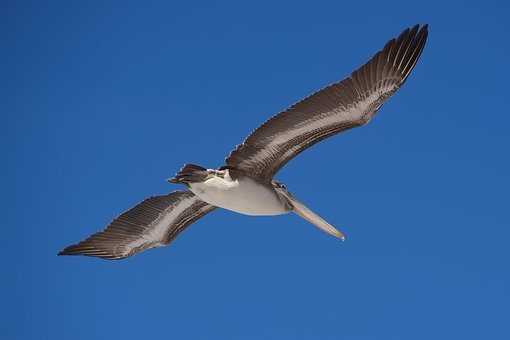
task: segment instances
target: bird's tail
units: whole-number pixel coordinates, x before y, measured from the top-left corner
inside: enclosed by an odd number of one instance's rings
[[[209,175],[209,171],[205,168],[194,164],[185,164],[173,178],[168,179],[169,182],[174,183],[180,183],[184,184],[198,182],[204,182]]]

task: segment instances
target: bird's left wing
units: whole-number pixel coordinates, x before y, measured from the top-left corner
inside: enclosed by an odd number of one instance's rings
[[[209,204],[202,201],[190,191],[174,191],[167,195],[150,197],[119,216],[110,223],[105,230],[101,231],[74,245],[68,246],[57,255],[81,255],[97,257],[105,259],[122,259],[151,248],[167,245],[190,224],[216,208]]]
[[[275,173],[296,155],[323,139],[348,129],[366,124],[386,100],[403,84],[414,67],[424,48],[428,36],[427,24],[421,27],[417,25],[402,32],[398,38],[390,40],[372,59],[345,79],[321,90],[290,107],[289,109],[274,116],[258,128],[226,158],[226,165],[244,171],[252,176],[267,180],[272,178]]]

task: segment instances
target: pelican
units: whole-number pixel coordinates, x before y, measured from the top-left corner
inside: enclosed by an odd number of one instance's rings
[[[325,232],[343,240],[345,235],[308,208],[291,194],[283,184],[274,179],[275,174],[294,157],[311,146],[326,138],[349,129],[367,124],[390,96],[402,86],[415,66],[425,46],[428,34],[428,25],[417,25],[403,31],[398,37],[391,40],[365,64],[341,81],[323,88],[272,117],[255,130],[228,155],[223,166],[216,169],[209,169],[193,164],[185,164],[169,182],[186,185],[187,189],[174,191],[166,195],[150,197],[117,217],[103,230],[76,244],[66,247],[57,255],[82,255],[110,259],[122,259],[151,248],[166,246],[193,222],[220,207],[242,214],[256,216],[271,216],[293,212]]]

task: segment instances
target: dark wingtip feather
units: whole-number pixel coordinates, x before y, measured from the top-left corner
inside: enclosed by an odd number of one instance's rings
[[[80,250],[81,246],[81,241],[80,243],[71,245],[67,247],[62,250],[57,254],[58,256],[77,255],[82,255],[83,249]]]
[[[83,251],[84,251],[83,247],[82,246],[82,242],[79,242],[81,243],[71,245],[67,247],[60,251],[57,255],[59,256],[78,255],[84,255]]]
[[[58,252],[57,256],[85,256],[99,258],[106,260],[117,260],[122,259],[128,257],[121,255],[114,255],[96,248],[92,247],[87,248],[81,241],[80,243],[69,246]]]
[[[58,252],[57,256],[75,255],[77,255],[77,253],[72,250],[75,246],[76,245],[72,245],[65,248]]]
[[[418,24],[414,26],[418,28],[419,28],[417,34],[415,35],[419,35],[422,31],[424,33],[422,34],[428,35],[428,29],[429,25],[427,24],[420,25]]]

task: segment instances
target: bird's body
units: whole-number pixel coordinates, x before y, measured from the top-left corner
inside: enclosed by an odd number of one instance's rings
[[[74,245],[65,248],[59,255],[83,255],[111,259],[119,259],[127,257],[147,249],[167,245],[191,223],[217,208],[222,208],[246,215],[277,215],[293,212],[330,235],[343,239],[343,234],[300,202],[280,183],[273,179],[274,175],[289,161],[298,154],[324,139],[349,129],[367,124],[390,96],[394,94],[406,80],[416,64],[424,48],[428,34],[427,25],[421,26],[417,25],[403,31],[398,38],[392,39],[365,64],[341,81],[326,87],[272,117],[251,133],[244,142],[236,147],[225,160],[225,165],[215,170],[187,163],[170,182],[185,185],[189,190],[171,192],[166,195],[150,197],[113,220],[107,228]]]
[[[257,216],[267,216],[284,214],[290,212],[292,209],[285,199],[278,194],[271,183],[264,183],[245,175],[241,175],[234,179],[229,174],[229,169],[219,171],[207,169],[210,174],[206,180],[198,182],[189,183],[189,189],[202,200],[214,206],[222,208],[246,215]]]

